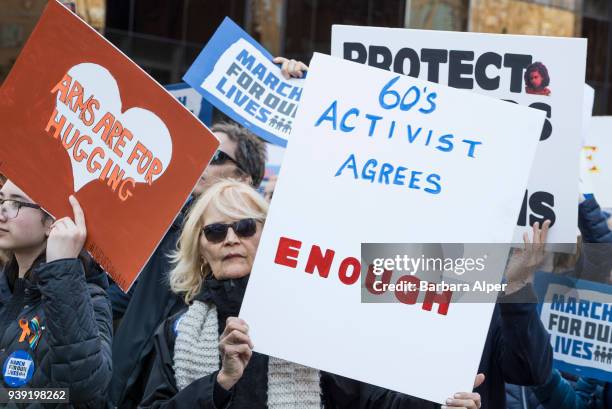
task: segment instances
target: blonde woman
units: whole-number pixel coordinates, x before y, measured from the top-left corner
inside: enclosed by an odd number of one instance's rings
[[[361,394],[363,384],[253,352],[247,323],[237,317],[255,257],[268,207],[267,203],[252,187],[237,181],[221,181],[208,189],[194,204],[186,220],[179,242],[179,249],[174,256],[175,265],[170,274],[170,284],[173,291],[183,296],[188,309],[172,317],[162,325],[155,336],[156,355],[153,363],[141,408],[273,408],[320,409],[323,402],[326,408],[352,408],[360,406],[366,408],[436,408],[435,404],[380,389],[375,400]],[[478,394],[467,394],[457,407],[478,408],[480,399]]]

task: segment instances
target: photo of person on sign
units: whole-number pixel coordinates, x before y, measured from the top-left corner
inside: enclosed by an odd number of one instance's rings
[[[546,66],[540,62],[534,62],[528,66],[524,75],[526,93],[530,94],[550,96],[551,90],[547,87],[550,83],[550,78]]]

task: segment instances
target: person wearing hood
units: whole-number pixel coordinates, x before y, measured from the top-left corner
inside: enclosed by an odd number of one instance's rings
[[[179,242],[179,250],[173,255],[174,267],[170,274],[170,286],[174,292],[183,296],[188,308],[169,318],[158,330],[154,339],[156,354],[140,408],[224,408],[241,409],[278,408],[319,409],[324,402],[326,408],[352,408],[368,400],[366,388],[349,389],[341,387],[343,378],[255,352],[249,336],[248,322],[237,318],[258,246],[268,207],[267,202],[251,187],[241,182],[228,180],[213,185],[195,202],[188,215]],[[375,389],[386,396],[376,399],[376,404],[367,408],[414,408],[414,402],[422,404],[422,400],[386,390]],[[480,408],[480,396],[475,393],[466,393],[448,402],[449,407]],[[439,406],[429,402],[429,409]]]
[[[83,250],[87,234],[84,215],[79,203],[72,195],[69,199],[74,213],[74,220],[68,217],[56,221],[9,179],[0,190],[0,249],[10,255],[8,263],[0,274],[0,369],[3,388],[68,388],[68,403],[7,403],[6,408],[37,408],[58,406],[72,408],[104,408],[106,403],[106,395],[112,372],[111,356],[112,326],[111,306],[105,291],[108,286],[106,274]]]

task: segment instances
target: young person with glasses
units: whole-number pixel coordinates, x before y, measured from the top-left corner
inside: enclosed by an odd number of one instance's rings
[[[111,307],[105,291],[108,285],[105,272],[83,251],[87,233],[83,212],[77,200],[72,195],[69,199],[75,217],[55,220],[13,183],[9,179],[0,190],[0,249],[9,256],[9,261],[0,274],[0,350],[1,386],[5,388],[68,388],[69,408],[103,408],[106,404],[106,395],[111,376],[111,352],[112,328]],[[24,403],[5,406],[11,408],[20,407],[37,408],[41,405]]]
[[[271,408],[320,409],[323,401],[327,408],[358,408],[360,401],[367,401],[359,389],[348,391],[338,388],[333,376],[314,369],[253,352],[247,322],[237,318],[258,247],[269,204],[251,186],[235,181],[223,181],[214,185],[195,202],[187,218],[174,259],[175,265],[170,274],[170,284],[173,291],[183,297],[188,306],[161,325],[154,338],[155,356],[141,408],[217,408],[256,409]],[[363,407],[364,409],[409,408],[418,399],[385,390],[385,401]],[[449,403],[449,407],[479,408],[479,394],[467,393]],[[432,409],[440,406],[431,403],[424,407]]]

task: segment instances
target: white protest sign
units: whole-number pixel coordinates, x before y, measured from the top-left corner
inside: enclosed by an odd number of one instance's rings
[[[583,144],[580,157],[580,194],[593,194],[593,183],[590,175],[593,170],[593,161],[594,155],[593,146],[589,144],[590,126],[594,102],[594,89],[585,83],[584,88],[583,115],[582,130],[582,138]]]
[[[586,183],[582,185],[590,187],[591,191],[582,193],[593,193],[598,202],[602,208],[612,208],[612,116],[595,116],[590,118],[589,135],[585,145],[582,150],[581,165],[581,177]]]
[[[240,316],[248,322],[256,351],[437,402],[458,391],[472,389],[494,304],[453,303],[446,312],[423,310],[419,304],[363,304],[360,298],[360,244],[367,242],[392,243],[466,242],[508,243],[511,239],[545,113],[497,100],[319,54],[312,59],[300,106],[262,236]],[[329,266],[313,270],[308,261],[310,250],[326,260]],[[503,266],[498,266],[499,275],[490,281],[500,279]]]
[[[549,243],[574,243],[577,220],[577,204],[579,177],[579,154],[581,140],[586,50],[586,39],[470,33],[334,25],[332,29],[332,55],[462,89],[466,89],[545,111],[547,116],[519,216],[513,242],[522,244],[522,234],[529,231],[533,223],[549,219],[553,222],[548,238]],[[479,121],[482,114],[475,111],[471,115]]]
[[[583,145],[585,145],[589,134],[591,115],[592,117],[594,102],[595,92],[593,88],[587,84],[584,84],[584,90],[583,113],[583,130],[582,134],[583,140]]]

